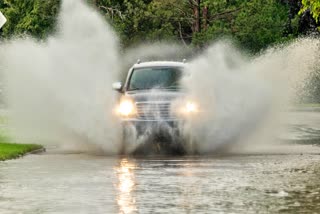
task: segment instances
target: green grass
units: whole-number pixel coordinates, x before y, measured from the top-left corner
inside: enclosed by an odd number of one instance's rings
[[[14,143],[12,139],[9,136],[8,138],[7,131],[1,127],[0,132],[0,161],[2,161],[10,159],[14,159],[22,156],[28,153],[36,150],[43,149],[43,146],[34,144],[22,144]],[[0,124],[4,124],[7,123],[7,119],[4,117],[0,117]]]
[[[8,143],[4,143],[0,142],[0,161],[11,159],[14,159],[22,156],[26,154],[27,153],[40,149],[44,148],[43,147],[39,145],[29,144],[20,144]]]

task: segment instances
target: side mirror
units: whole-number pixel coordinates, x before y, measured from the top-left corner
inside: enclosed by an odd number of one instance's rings
[[[116,82],[112,84],[112,88],[117,91],[120,92],[121,92],[122,88],[122,83],[120,82]]]

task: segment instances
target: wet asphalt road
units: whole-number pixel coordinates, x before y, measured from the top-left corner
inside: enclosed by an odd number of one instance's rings
[[[0,213],[98,213],[316,213],[320,212],[320,147],[316,145],[298,145],[291,143],[286,147],[295,148],[295,152],[281,155],[269,154],[216,155],[212,156],[134,158],[130,157],[110,157],[81,154],[61,154],[50,152],[39,155],[32,155],[16,160],[0,162]],[[293,140],[306,141],[312,139],[315,143],[320,135],[320,113],[316,111],[301,111],[292,113],[290,131],[290,136]]]

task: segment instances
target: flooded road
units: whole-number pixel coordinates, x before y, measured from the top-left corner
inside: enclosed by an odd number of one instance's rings
[[[279,155],[271,154],[216,155],[210,156],[137,158],[129,157],[110,157],[79,154],[59,154],[52,151],[39,155],[31,155],[18,160],[0,162],[0,213],[104,213],[317,213],[320,208],[320,147],[313,145],[299,145],[292,143],[286,146],[297,151]],[[320,113],[316,111],[294,112],[290,121],[290,140],[311,140],[318,141],[320,121]]]

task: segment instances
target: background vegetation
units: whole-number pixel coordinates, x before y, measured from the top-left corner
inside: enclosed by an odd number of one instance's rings
[[[319,34],[319,28],[320,0],[314,0],[201,0],[88,0],[90,4],[97,8],[114,27],[120,36],[124,47],[147,40],[151,42],[164,40],[176,41],[186,45],[192,45],[200,47],[205,46],[213,40],[228,36],[238,41],[240,45],[254,53],[273,44],[283,42],[304,34]],[[43,39],[54,30],[56,18],[59,10],[60,0],[1,0],[0,9],[8,19],[8,23],[4,27],[0,33],[1,38],[7,38],[29,34],[39,39]]]
[[[253,54],[257,53],[269,46],[288,41],[297,37],[310,34],[314,36],[320,36],[320,0],[87,0],[92,6],[96,7],[117,32],[121,39],[121,44],[123,48],[134,45],[141,42],[172,41],[188,46],[199,48],[205,47],[213,41],[222,37],[228,37],[234,40],[241,47]],[[0,0],[0,10],[4,13],[8,20],[7,24],[0,31],[0,40],[27,34],[43,40],[51,33],[55,31],[55,24],[61,0]],[[318,102],[320,101],[320,86],[317,82],[320,77],[315,77],[313,83],[316,87],[315,91],[319,91]]]

